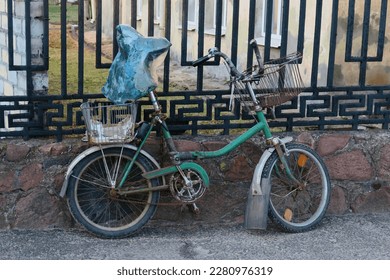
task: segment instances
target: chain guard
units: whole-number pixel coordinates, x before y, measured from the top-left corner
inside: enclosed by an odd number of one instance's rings
[[[171,176],[170,183],[170,190],[174,198],[184,203],[193,203],[197,200],[202,197],[205,192],[206,188],[200,175],[196,171],[188,169],[184,169],[183,173],[188,181],[187,185],[185,180],[179,172],[175,173]]]

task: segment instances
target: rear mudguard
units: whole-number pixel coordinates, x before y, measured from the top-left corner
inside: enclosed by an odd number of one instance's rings
[[[69,179],[75,166],[83,159],[87,156],[101,149],[99,146],[93,146],[83,152],[76,157],[70,164],[65,175],[65,179],[62,188],[60,192],[60,196],[63,197],[65,196],[67,191]],[[140,153],[153,163],[158,169],[160,169],[160,165],[158,163],[150,154],[143,150],[142,149]],[[137,151],[138,148],[132,145],[128,144],[124,145],[124,149],[130,149],[136,151]],[[101,148],[105,149],[115,147],[122,147],[122,145],[108,145]],[[165,179],[163,178],[164,182],[163,183],[165,186]]]

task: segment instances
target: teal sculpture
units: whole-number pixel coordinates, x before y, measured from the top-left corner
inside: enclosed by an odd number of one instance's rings
[[[145,37],[130,26],[121,24],[116,27],[117,33],[117,40],[119,50],[110,68],[108,77],[106,82],[102,89],[103,95],[115,104],[123,104],[129,101],[133,101],[145,96],[151,91],[155,90],[158,82],[157,71],[157,67],[162,64],[169,49],[172,44],[165,38],[159,38]]]

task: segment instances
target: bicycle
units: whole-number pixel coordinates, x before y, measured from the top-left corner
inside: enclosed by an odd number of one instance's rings
[[[253,126],[224,147],[215,151],[203,151],[181,152],[177,151],[154,90],[148,93],[154,111],[150,122],[136,123],[137,107],[136,101],[121,105],[95,104],[88,102],[81,105],[89,141],[95,144],[75,158],[68,168],[61,192],[62,197],[67,196],[68,205],[74,219],[94,235],[104,238],[121,238],[129,236],[141,229],[154,216],[159,200],[160,191],[169,190],[174,198],[197,211],[196,201],[204,195],[210,184],[208,173],[195,160],[222,156],[232,151],[257,133],[262,133],[268,145],[255,169],[248,195],[248,201],[245,214],[245,226],[249,229],[266,229],[268,216],[286,232],[303,232],[315,228],[323,218],[329,204],[331,188],[330,179],[326,166],[318,154],[309,147],[299,143],[293,143],[291,137],[281,139],[272,135],[263,111],[266,107],[278,105],[298,95],[303,87],[298,66],[300,54],[293,54],[284,58],[272,60],[263,64],[256,42],[252,40],[250,44],[253,46],[258,65],[242,72],[238,71],[228,56],[215,48],[210,49],[207,55],[195,61],[192,66],[198,66],[215,57],[221,57],[228,66],[231,79],[231,106],[242,106],[251,113],[256,121]],[[159,126],[168,150],[172,165],[162,168],[156,160],[142,148],[156,126]]]

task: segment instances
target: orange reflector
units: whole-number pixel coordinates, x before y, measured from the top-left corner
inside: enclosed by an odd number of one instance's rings
[[[308,159],[308,157],[306,155],[302,154],[301,154],[298,159],[298,166],[302,168],[303,167],[305,166]]]
[[[289,222],[292,220],[293,214],[292,210],[290,208],[286,208],[284,214],[284,219],[288,221]]]

